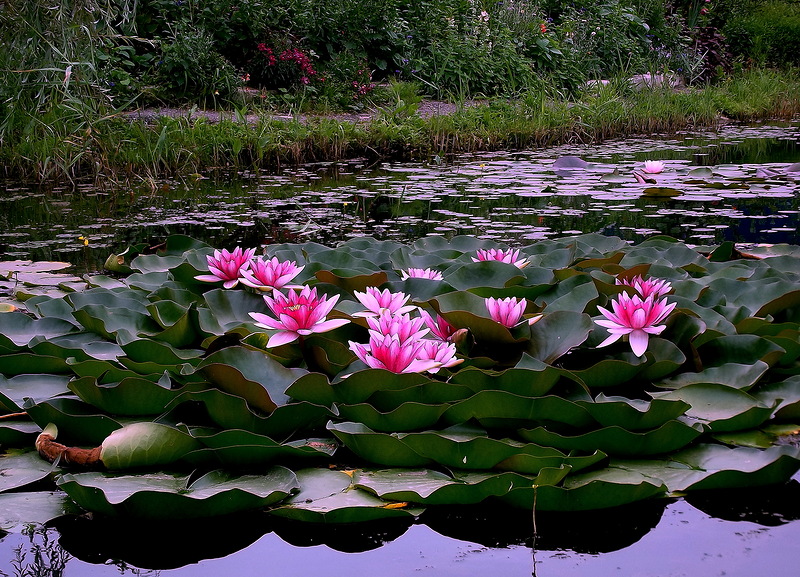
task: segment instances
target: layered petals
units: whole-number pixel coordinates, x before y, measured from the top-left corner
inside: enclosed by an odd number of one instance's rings
[[[451,367],[461,363],[465,360],[456,358],[456,345],[452,343],[428,339],[421,340],[422,346],[417,353],[418,360],[432,360],[436,362],[437,366],[427,370],[431,373],[436,373],[441,367]]]
[[[420,359],[416,356],[423,346],[422,340],[410,339],[402,343],[396,335],[382,335],[374,331],[370,331],[369,345],[364,345],[350,341],[349,346],[359,359],[370,367],[385,369],[395,373],[407,373],[427,371],[438,367],[439,363],[432,359]]]
[[[429,329],[436,339],[443,341],[451,342],[457,329],[442,317],[437,315],[435,321],[428,312],[420,309],[420,314]]]
[[[476,252],[477,257],[472,257],[473,262],[488,261],[492,260],[499,261],[515,265],[519,268],[523,268],[529,264],[526,258],[519,259],[519,249],[513,249],[504,250],[500,249],[478,249]]]
[[[330,331],[351,322],[346,319],[338,319],[326,320],[326,317],[334,307],[339,298],[337,294],[329,300],[326,296],[317,297],[316,288],[305,286],[301,291],[291,290],[285,295],[276,289],[273,293],[274,297],[264,296],[265,301],[275,318],[259,313],[249,313],[259,327],[280,331],[269,338],[267,346],[272,347],[292,342],[302,336]]]
[[[676,303],[668,303],[667,298],[657,301],[652,295],[643,300],[637,295],[631,297],[626,293],[621,293],[617,299],[611,301],[613,312],[601,307],[597,308],[605,318],[593,321],[608,330],[610,334],[598,347],[603,347],[611,344],[627,334],[629,343],[635,355],[641,357],[646,351],[649,340],[649,335],[658,335],[665,329],[666,325],[660,325],[675,308]]]
[[[264,291],[269,291],[286,287],[289,288],[300,288],[298,287],[287,287],[288,283],[292,281],[303,269],[303,265],[298,267],[296,262],[292,261],[279,261],[275,256],[270,259],[257,258],[252,261],[249,269],[241,270],[241,282],[246,285]]]
[[[616,279],[616,285],[623,285],[633,287],[643,300],[651,296],[656,299],[669,293],[672,289],[671,283],[666,280],[654,278],[644,280],[642,276],[638,275],[629,279]]]
[[[443,280],[442,273],[434,269],[428,268],[423,269],[421,268],[410,268],[400,272],[401,280],[405,280],[409,278],[420,278],[432,280]]]
[[[643,171],[649,174],[657,174],[663,172],[665,166],[662,161],[654,160],[648,160],[644,162]]]
[[[215,250],[213,255],[207,255],[207,259],[210,275],[197,275],[194,279],[206,282],[216,282],[222,280],[224,288],[233,288],[238,284],[242,271],[248,270],[255,253],[255,248],[243,250],[238,246],[231,252],[225,250]]]
[[[511,328],[521,322],[527,303],[526,299],[517,299],[514,297],[508,297],[504,299],[497,299],[490,297],[485,299],[486,306],[490,316],[493,320],[509,328]]]
[[[388,312],[384,312],[378,317],[371,317],[367,318],[367,323],[372,330],[383,336],[389,335],[393,335],[397,336],[401,343],[410,339],[419,340],[430,331],[428,328],[423,328],[425,321],[420,317],[411,319],[409,314],[398,315],[394,315]]]
[[[367,287],[364,293],[353,291],[356,297],[367,310],[367,311],[356,313],[352,316],[361,317],[379,316],[384,312],[388,312],[392,314],[401,314],[409,312],[415,309],[415,306],[406,304],[410,297],[401,292],[399,293],[392,293],[388,288],[381,291],[375,287]]]

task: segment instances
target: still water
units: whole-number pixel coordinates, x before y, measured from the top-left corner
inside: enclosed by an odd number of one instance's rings
[[[800,122],[779,125],[746,126],[730,125],[711,131],[615,141],[597,146],[574,145],[526,152],[502,152],[413,163],[386,163],[370,166],[359,160],[346,163],[308,165],[274,174],[240,173],[212,179],[198,176],[185,181],[150,182],[137,187],[120,189],[83,186],[42,190],[0,181],[0,259],[66,260],[85,270],[98,270],[109,253],[139,242],[157,245],[169,234],[182,233],[204,240],[219,248],[289,241],[331,244],[356,236],[368,235],[402,242],[433,234],[448,236],[467,233],[522,247],[541,239],[595,231],[636,242],[657,234],[666,234],[693,244],[709,245],[728,240],[740,243],[800,243],[798,228],[800,172],[787,170],[800,161]],[[651,175],[655,183],[639,184],[632,174],[647,159],[665,161],[664,173]],[[553,162],[561,156],[577,156],[591,164],[584,170],[558,170]],[[711,170],[698,175],[691,169],[703,166]]]
[[[202,177],[113,190],[87,186],[47,190],[0,182],[0,259],[69,260],[79,272],[99,270],[108,253],[141,241],[155,246],[171,233],[189,234],[218,247],[312,241],[330,244],[362,234],[405,242],[427,235],[472,234],[519,246],[547,238],[597,231],[636,242],[655,234],[668,234],[694,244],[800,242],[798,231],[800,173],[789,169],[800,160],[800,124],[761,126],[725,126],[718,130],[525,152],[503,152],[414,163],[367,165],[363,161],[305,166],[275,174],[242,173],[214,179]],[[486,507],[428,509],[417,522],[338,526],[296,525],[261,513],[205,523],[140,525],[84,518],[63,518],[49,527],[19,527],[0,535],[0,576],[46,575],[63,576],[159,575],[173,577],[300,575],[465,576],[695,576],[797,576],[796,546],[800,539],[800,476],[785,487],[722,492],[582,514],[538,514],[534,522],[532,512]],[[631,173],[647,159],[665,161],[665,172],[653,176],[657,183],[638,183]],[[559,170],[554,160],[574,155],[590,163],[580,170]]]
[[[260,514],[188,525],[119,523],[70,517],[55,522],[55,528],[12,533],[0,538],[0,575],[29,575],[107,577],[118,575],[141,575],[171,577],[259,576],[302,577],[310,575],[404,577],[414,575],[437,577],[474,577],[492,574],[507,577],[591,577],[614,575],[629,577],[703,576],[750,577],[754,576],[787,577],[796,575],[796,544],[800,534],[800,483],[796,478],[781,488],[716,491],[685,499],[650,501],[616,509],[586,513],[537,514],[535,538],[531,512],[500,508],[436,508],[426,511],[417,523],[394,522],[348,525],[314,525],[286,522]]]

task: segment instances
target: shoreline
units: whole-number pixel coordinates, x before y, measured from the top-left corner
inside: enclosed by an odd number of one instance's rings
[[[800,112],[800,76],[794,73],[755,70],[729,82],[700,89],[634,91],[618,85],[600,86],[576,100],[565,101],[553,100],[543,93],[527,93],[515,99],[472,100],[460,103],[427,100],[376,107],[367,112],[332,114],[290,114],[167,108],[117,112],[82,120],[76,125],[65,120],[0,147],[0,157],[6,177],[26,184],[51,185],[155,183],[166,178],[181,178],[218,171],[279,170],[285,166],[363,158],[373,161],[422,159],[455,154],[543,148],[559,145],[600,143],[612,138],[675,132],[689,128],[712,127],[728,121],[757,121],[795,118]]]

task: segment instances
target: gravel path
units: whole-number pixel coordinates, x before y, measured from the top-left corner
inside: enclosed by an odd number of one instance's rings
[[[190,109],[168,108],[150,108],[127,112],[123,113],[128,118],[153,122],[160,117],[171,117],[175,118],[186,117],[193,119],[204,117],[211,122],[218,122],[223,119],[234,120],[236,116],[235,112],[224,111],[204,110],[196,108]],[[368,122],[380,114],[380,109],[371,109],[371,110],[355,113],[315,114],[303,113],[298,115],[273,113],[265,114],[249,114],[245,117],[248,123],[254,124],[261,120],[266,119],[290,121],[296,118],[301,122],[309,122],[317,119],[328,118],[351,123]],[[434,116],[452,114],[458,110],[458,105],[449,102],[441,101],[423,100],[419,105],[417,113],[420,117],[427,118]],[[468,102],[465,106],[476,106],[477,102]]]

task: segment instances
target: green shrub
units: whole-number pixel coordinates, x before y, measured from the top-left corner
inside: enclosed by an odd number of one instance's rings
[[[157,94],[166,100],[184,100],[203,103],[233,97],[241,84],[241,80],[233,66],[216,50],[211,35],[203,30],[179,25],[170,39],[162,40],[160,44],[160,57],[153,70],[153,77],[158,86]]]
[[[800,64],[800,5],[796,2],[769,1],[754,3],[747,10],[743,10],[732,16],[724,27],[724,31],[732,51],[737,56],[761,65],[783,66]]]

